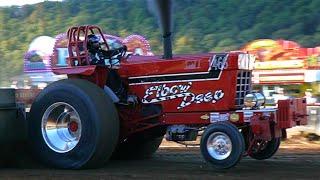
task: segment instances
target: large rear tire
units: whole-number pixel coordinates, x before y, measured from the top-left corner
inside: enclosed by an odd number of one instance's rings
[[[106,96],[103,90],[91,82],[79,79],[68,79],[55,82],[44,89],[37,97],[32,105],[30,112],[30,118],[28,119],[29,139],[31,150],[37,159],[38,159],[46,165],[66,169],[93,168],[103,165],[109,159],[117,144],[119,132],[119,122],[116,109],[110,98]]]

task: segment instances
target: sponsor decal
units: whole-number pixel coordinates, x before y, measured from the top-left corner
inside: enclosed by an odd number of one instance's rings
[[[154,103],[171,100],[179,98],[183,99],[182,100],[180,104],[177,108],[177,109],[181,109],[186,107],[194,103],[196,104],[205,103],[215,103],[224,97],[224,92],[221,90],[217,90],[213,92],[209,92],[198,94],[192,93],[194,92],[189,91],[192,85],[192,82],[188,82],[187,84],[183,84],[168,86],[165,84],[158,85],[152,86],[147,89],[145,93],[145,95],[142,100],[142,103],[148,104],[149,103]]]
[[[250,122],[250,120],[254,113],[251,111],[244,111],[243,114],[244,118],[244,122]]]
[[[223,114],[217,113],[210,113],[210,122],[212,123],[224,121],[228,121],[229,119],[230,114],[228,113],[221,113]]]

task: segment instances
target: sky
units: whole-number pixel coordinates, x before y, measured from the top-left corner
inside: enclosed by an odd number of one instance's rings
[[[18,5],[33,4],[45,1],[46,0],[0,0],[0,6],[5,6]],[[61,0],[49,0],[52,1],[63,1]]]

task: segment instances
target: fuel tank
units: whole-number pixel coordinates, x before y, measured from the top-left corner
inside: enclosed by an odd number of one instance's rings
[[[163,59],[159,56],[133,56],[123,61],[119,73],[128,83],[130,93],[138,96],[143,103],[147,104],[154,103],[158,103],[162,104],[164,112],[184,112],[225,111],[235,109],[240,104],[239,99],[242,94],[237,86],[239,83],[238,58],[238,53],[206,53],[208,54],[188,55],[176,55],[171,59]],[[247,79],[245,89],[251,89],[251,83]]]

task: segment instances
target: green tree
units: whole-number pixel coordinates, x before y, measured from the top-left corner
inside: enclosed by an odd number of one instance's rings
[[[247,42],[260,38],[287,39],[296,41],[303,46],[310,47],[319,46],[320,38],[320,14],[318,9],[320,1],[314,0],[270,0],[266,1],[258,0],[245,0],[241,1],[233,0],[220,1],[216,0],[176,0],[173,5],[173,49],[175,53],[192,53],[214,51],[236,50]],[[55,2],[47,1],[34,5],[17,6],[0,8],[0,85],[9,84],[8,79],[22,73],[23,67],[23,56],[32,40],[36,37],[42,35],[54,36],[65,31],[71,26],[87,24],[95,24],[101,26],[105,32],[123,37],[135,33],[143,35],[148,39],[155,54],[162,54],[162,37],[157,19],[148,7],[148,0],[65,0],[61,2]]]

